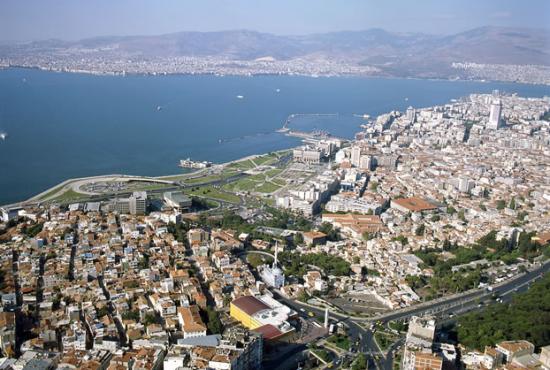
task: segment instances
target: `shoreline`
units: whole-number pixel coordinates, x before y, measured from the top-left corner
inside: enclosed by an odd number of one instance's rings
[[[209,72],[190,72],[186,73],[172,72],[120,72],[108,71],[102,72],[90,70],[59,70],[36,66],[30,66],[8,65],[0,69],[0,70],[19,69],[33,70],[45,72],[74,74],[86,76],[109,77],[158,77],[181,76],[200,76],[225,77],[249,77],[247,78],[267,76],[319,78],[357,78],[372,79],[413,80],[443,82],[460,82],[465,83],[469,82],[484,83],[492,83],[515,84],[546,87],[550,87],[550,83],[538,82],[530,82],[506,80],[479,79],[451,78],[418,77],[414,76],[398,76],[379,74],[322,74],[290,73],[256,73],[243,71],[242,73],[226,73],[222,74]]]
[[[71,178],[64,180],[24,200],[8,204],[0,205],[0,208],[18,207],[22,207],[48,202],[48,200],[40,200],[40,198],[57,189],[58,189],[52,196],[58,196],[71,189],[67,189],[68,185],[75,183],[93,179],[116,178],[122,178],[147,181],[146,179],[153,180],[167,181],[167,178],[181,177],[187,175],[197,174],[203,171],[217,167],[224,168],[232,164],[249,160],[268,155],[272,153],[279,153],[294,149],[295,147],[290,147],[288,148],[270,152],[250,155],[230,161],[212,165],[212,167],[191,171],[187,173],[167,175],[155,176],[147,176],[124,174],[114,174],[96,175],[87,177]],[[82,195],[87,195],[86,193],[82,193]],[[197,176],[198,178],[202,176]]]

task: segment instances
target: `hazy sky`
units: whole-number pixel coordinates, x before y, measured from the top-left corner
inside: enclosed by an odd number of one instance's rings
[[[550,23],[550,0],[0,0],[0,40],[24,41],[49,38],[74,39],[103,35],[160,34],[181,31],[206,31],[236,29],[248,29],[279,34],[300,34],[344,30],[357,30],[375,27],[401,32],[452,33],[484,25],[547,27]]]

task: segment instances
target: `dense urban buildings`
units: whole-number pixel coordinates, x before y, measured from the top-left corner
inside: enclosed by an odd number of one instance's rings
[[[297,358],[308,367],[320,364],[363,366],[360,352],[381,354],[366,356],[372,365],[390,361],[407,369],[482,368],[548,368],[548,343],[522,338],[495,340],[485,348],[470,348],[444,339],[437,322],[507,300],[519,289],[525,289],[546,271],[550,228],[550,145],[549,98],[526,98],[494,92],[490,94],[474,94],[441,106],[394,111],[366,121],[354,141],[307,137],[307,147],[247,158],[223,165],[214,165],[169,181],[151,184],[154,179],[83,179],[67,184],[71,192],[82,192],[79,202],[57,198],[2,207],[0,230],[1,276],[0,348],[4,357],[0,366],[18,368],[186,369],[254,369],[288,360],[291,347],[299,348]],[[380,348],[389,342],[398,344],[387,354]],[[398,351],[400,359],[393,359],[391,351]],[[400,348],[399,336],[406,335]]]

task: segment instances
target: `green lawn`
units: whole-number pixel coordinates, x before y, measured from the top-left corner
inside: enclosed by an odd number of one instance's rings
[[[282,179],[273,179],[272,182],[280,186],[281,186],[281,187],[286,185],[286,181],[285,181]]]
[[[392,334],[388,334],[383,332],[376,332],[374,335],[376,340],[380,347],[383,351],[387,350],[390,345],[397,340],[396,336]]]
[[[60,191],[60,190],[64,187],[60,185],[61,186],[57,186],[50,191],[39,198],[37,199],[39,200],[48,199],[46,198],[50,197]]]
[[[79,193],[78,193],[71,189],[70,189],[63,193],[59,196],[53,199],[54,201],[61,202],[66,202],[81,199],[88,197],[89,196]]]
[[[278,159],[278,156],[274,154],[271,154],[267,155],[255,158],[253,160],[254,163],[259,166],[262,165],[267,165],[275,163]]]
[[[230,168],[234,168],[243,170],[247,170],[255,167],[254,163],[250,160],[246,160],[233,163],[227,166]]]
[[[337,334],[333,335],[327,339],[328,342],[333,344],[337,347],[343,350],[348,351],[350,347],[350,342],[349,337],[345,335],[344,335]]]
[[[266,182],[264,183],[256,188],[255,187],[255,191],[261,192],[264,193],[271,193],[281,188],[277,185],[269,182]]]
[[[272,178],[279,175],[279,174],[283,172],[283,169],[281,169],[275,168],[277,169],[273,169],[266,172],[267,177]]]
[[[222,180],[228,178],[237,174],[238,172],[233,170],[231,171],[225,171],[219,174],[207,176],[198,177],[186,180],[185,179],[185,183],[190,184],[194,184],[203,183]]]
[[[250,177],[243,178],[237,181],[232,182],[228,184],[224,185],[224,188],[230,191],[253,191],[260,182],[256,181],[255,182],[252,176]]]
[[[157,183],[158,184],[152,183],[154,184],[148,184],[148,185],[132,187],[131,190],[133,191],[137,191],[141,190],[146,191],[156,190],[166,188],[172,187],[174,186],[169,184],[165,184]]]
[[[219,189],[209,186],[205,186],[207,187],[202,187],[197,190],[186,190],[186,193],[192,195],[202,197],[212,198],[217,199],[228,202],[237,204],[240,202],[240,198],[236,195],[224,192]]]

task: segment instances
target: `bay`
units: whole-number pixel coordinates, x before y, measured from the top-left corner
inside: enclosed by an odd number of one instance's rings
[[[248,77],[226,76],[98,76],[12,68],[0,70],[0,131],[8,133],[6,140],[0,140],[0,205],[23,200],[69,178],[116,173],[155,176],[179,173],[178,160],[185,158],[222,162],[299,145],[299,140],[275,132],[291,113],[339,113],[339,119],[323,121],[319,127],[341,137],[353,137],[360,122],[353,114],[368,114],[373,116],[393,110],[436,105],[473,93],[487,93],[495,89],[524,96],[538,97],[550,94],[550,87],[509,83],[342,77],[316,78],[293,76],[260,76]]]

